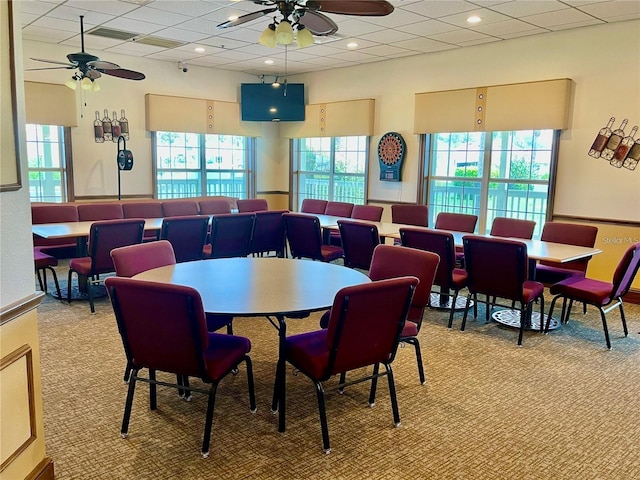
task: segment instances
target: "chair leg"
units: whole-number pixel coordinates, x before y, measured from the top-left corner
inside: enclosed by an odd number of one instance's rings
[[[490,315],[491,307],[496,301],[496,296],[495,298],[494,296],[492,301],[489,296],[488,294],[486,297],[485,323],[490,323]]]
[[[71,296],[72,286],[72,278],[73,270],[69,270],[68,276],[67,293],[67,302],[70,304],[72,300],[72,294]]]
[[[46,278],[46,272],[42,271],[45,277],[43,283],[43,279],[41,275],[41,269],[36,269],[36,275],[39,283],[40,289],[41,291],[45,292],[47,291]]]
[[[463,313],[463,318],[461,326],[461,331],[464,331],[466,324],[471,299],[471,295],[470,293],[467,297],[464,314]],[[474,305],[474,311],[477,316],[477,299]],[[473,296],[474,296],[475,299],[475,293]]]
[[[618,298],[622,325],[625,336],[626,338],[628,335],[628,331],[625,314],[623,306],[622,298]]]
[[[210,437],[212,427],[214,407],[215,407],[215,398],[218,382],[213,382],[209,391],[209,395],[206,416],[202,447],[201,454],[203,458],[208,458],[209,455]]]
[[[343,386],[340,386],[337,391],[340,395],[344,394],[344,384],[346,380],[346,372],[342,372],[340,375],[339,380],[339,384]]]
[[[451,307],[449,315],[448,328],[450,329],[452,328],[453,318],[456,303],[459,291],[457,290],[456,290],[451,298]]]
[[[606,319],[606,315],[604,311],[600,306],[599,308],[600,312],[604,331],[607,348],[610,350],[611,346],[609,334]]]
[[[371,407],[375,406],[375,399],[377,387],[377,382],[379,369],[379,365],[380,364],[376,363],[373,368],[371,387],[370,389],[369,406]]]
[[[526,323],[530,322],[532,308],[530,303],[526,305],[522,304],[520,311],[520,324],[518,340],[517,346],[521,346],[522,344],[523,336]]]
[[[91,313],[95,313],[95,308],[93,298],[93,288],[92,290],[93,283],[92,279],[87,279],[87,290]]]
[[[125,439],[128,435],[128,427],[130,419],[134,394],[135,393],[136,377],[138,373],[138,370],[132,370],[125,405],[125,409],[121,429],[121,437]]]
[[[399,427],[401,422],[400,423],[400,418],[398,405],[396,392],[394,378],[391,365],[386,363],[384,365],[386,369],[388,381],[390,397],[392,406],[393,418],[395,427]]]
[[[250,409],[253,414],[257,411],[254,381],[253,371],[251,358],[247,355],[245,355],[244,360],[246,365],[247,371],[248,384],[250,405]]]
[[[130,379],[132,369],[131,364],[128,360],[127,362],[123,378],[124,383],[128,383]]]
[[[420,346],[419,342],[417,337],[409,337],[401,339],[404,342],[413,345],[415,349],[417,363],[419,376],[420,381],[421,385],[425,385],[426,383],[423,365]]]
[[[540,301],[540,318],[539,333],[543,333],[544,313],[545,312],[544,305],[544,296],[542,295],[539,297]],[[533,305],[531,304],[530,306],[532,311],[533,309]]]
[[[229,335],[233,335],[233,331],[232,322],[231,320],[227,325],[227,334]]]
[[[149,371],[149,378],[151,381],[149,391],[150,410],[157,410],[157,396],[156,394],[157,390],[157,386],[155,382],[156,378],[156,371],[151,369]]]
[[[568,305],[567,312],[565,318],[565,323],[568,323],[573,305],[573,299],[570,299]]]
[[[314,385],[315,383],[317,397],[319,412],[321,427],[323,443],[323,450],[327,455],[331,450],[330,445],[325,403],[324,392],[323,388],[320,382],[314,380]]]
[[[56,288],[56,292],[59,299],[62,299],[59,283],[56,272],[53,268],[54,267],[45,267],[51,271],[54,282]],[[45,292],[46,290],[46,269],[45,272]]]

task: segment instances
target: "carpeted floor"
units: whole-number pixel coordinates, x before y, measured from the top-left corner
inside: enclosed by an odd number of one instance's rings
[[[135,399],[128,440],[119,436],[127,386],[122,381],[125,359],[110,304],[106,298],[96,301],[96,314],[90,315],[88,302],[78,301],[69,305],[47,296],[39,311],[46,450],[55,463],[56,479],[429,479],[640,479],[640,305],[626,305],[630,337],[623,337],[618,310],[608,314],[613,350],[606,350],[599,313],[591,307],[585,316],[576,308],[573,321],[546,336],[527,331],[522,349],[516,346],[517,331],[495,323],[485,324],[482,306],[478,321],[469,320],[466,332],[459,332],[462,313],[456,315],[452,331],[446,328],[447,312],[427,310],[420,337],[428,384],[419,385],[413,347],[401,348],[394,365],[402,425],[394,429],[386,381],[380,382],[375,408],[368,408],[368,384],[353,385],[342,395],[328,393],[327,404],[332,453],[323,454],[314,385],[304,376],[294,376],[288,368],[287,431],[279,434],[270,406],[277,349],[277,333],[265,318],[241,318],[234,320],[234,331],[251,339],[258,410],[254,415],[249,412],[245,370],[221,382],[216,403],[210,457],[202,460],[200,453],[207,397],[197,394],[191,403],[179,399],[175,390],[159,387],[159,410],[148,410],[148,387],[141,383]],[[305,319],[288,322],[289,334],[317,329],[319,313]],[[67,275],[64,265],[58,267],[62,280]]]

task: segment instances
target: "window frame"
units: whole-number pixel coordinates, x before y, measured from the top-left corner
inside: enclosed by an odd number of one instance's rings
[[[57,143],[60,162],[60,167],[29,167],[29,161],[27,157],[27,187],[29,190],[29,198],[32,203],[61,203],[74,201],[72,153],[71,136],[71,128],[66,126],[58,125],[48,125],[31,123],[25,125],[25,142],[27,146],[31,143],[43,144],[53,142],[45,142],[41,139],[31,139],[28,134],[29,130],[28,125],[33,125],[37,128],[46,126],[58,129],[58,141]],[[35,198],[31,196],[31,182],[29,178],[30,174],[38,172],[59,172],[61,177],[60,182],[61,193],[60,197],[55,199],[39,197]]]

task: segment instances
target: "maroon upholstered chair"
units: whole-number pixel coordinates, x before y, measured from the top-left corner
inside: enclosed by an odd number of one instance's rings
[[[254,213],[239,213],[237,214],[224,214],[212,216],[211,230],[211,242],[210,246],[205,246],[205,255],[214,258],[247,257],[251,251],[251,246],[256,214]]]
[[[58,299],[62,299],[57,275],[54,267],[58,265],[58,260],[54,257],[42,252],[38,246],[33,249],[34,255],[34,265],[41,291],[46,292],[48,291],[47,280],[46,273],[48,269],[51,273],[55,284]]]
[[[207,240],[209,225],[209,217],[202,215],[197,215],[193,216],[188,216],[168,217],[163,219],[160,234],[160,239],[167,240],[171,243],[177,263],[199,260],[203,259],[203,250]]]
[[[640,266],[640,243],[636,243],[627,249],[618,264],[613,275],[612,282],[608,282],[587,278],[583,276],[573,276],[551,286],[550,291],[555,296],[551,303],[549,316],[546,323],[545,332],[548,332],[550,320],[557,300],[563,297],[563,304],[561,321],[566,323],[569,319],[573,303],[577,301],[596,306],[600,311],[607,348],[612,349],[605,315],[616,307],[619,307],[624,334],[628,335],[622,297],[628,292]],[[568,310],[565,308],[567,299],[569,302]]]
[[[323,382],[335,375],[373,365],[373,373],[350,383],[356,383],[371,379],[369,403],[373,407],[378,377],[387,375],[392,408],[394,425],[399,426],[400,420],[392,368],[401,332],[406,319],[414,290],[419,280],[413,277],[402,277],[343,288],[336,295],[331,311],[328,328],[287,337],[285,346],[286,360],[315,383],[318,402],[324,452],[330,453],[330,444],[326,414]],[[386,371],[379,374],[379,364],[383,364]],[[336,388],[341,389],[346,386],[342,381]],[[284,402],[285,392],[280,392],[280,397]]]
[[[194,200],[185,199],[183,200],[179,200],[163,201],[162,203],[163,217],[197,215],[200,213],[198,203]]]
[[[206,199],[198,201],[200,214],[206,215],[231,213],[231,207],[228,201],[219,199]]]
[[[474,233],[478,218],[476,215],[445,212],[441,212],[436,216],[435,229],[464,232],[467,233]]]
[[[466,270],[456,267],[456,255],[453,235],[448,232],[433,230],[406,228],[400,228],[400,233],[402,246],[433,252],[439,256],[440,260],[433,284],[439,286],[440,291],[439,300],[440,304],[450,303],[448,328],[452,328],[453,317],[460,289],[466,286],[468,277]],[[452,289],[454,296],[449,296]]]
[[[106,203],[93,203],[79,204],[77,205],[79,221],[95,221],[121,219],[125,217],[124,216],[122,204],[113,202],[108,202]]]
[[[78,213],[76,204],[67,204],[31,203],[32,224],[78,222]],[[48,239],[42,238],[34,234],[33,237],[34,247],[42,247],[41,252],[46,254],[55,253],[67,257],[74,256],[76,249],[76,244],[74,240],[65,238],[59,239]]]
[[[353,203],[342,202],[328,201],[325,210],[324,214],[326,215],[342,217],[348,218],[351,217],[352,211],[354,207]]]
[[[428,227],[428,206],[420,204],[395,204],[391,206],[392,222],[394,223]]]
[[[209,394],[201,453],[204,458],[208,458],[216,392],[220,381],[237,368],[244,361],[246,365],[251,412],[256,410],[252,365],[248,354],[251,348],[250,340],[244,337],[217,334],[208,332],[201,298],[196,290],[184,286],[143,281],[119,277],[110,277],[105,281],[111,301],[128,362],[132,367],[121,430],[122,437],[126,438],[133,406],[133,402],[137,381],[150,383],[150,410],[157,410],[156,388],[158,384],[184,390],[180,380],[196,376],[211,387],[207,390],[191,388],[189,390]],[[156,371],[176,374],[179,379],[176,384],[156,381]],[[149,373],[147,377],[140,376],[140,370],[147,368]]]
[[[526,239],[532,239],[536,224],[536,221],[503,217],[497,217],[493,220],[490,235],[500,237],[506,237]]]
[[[162,218],[163,214],[161,202],[156,201],[154,202],[132,202],[130,203],[126,202],[122,204],[124,218],[141,218],[145,219]],[[147,230],[143,236],[143,241],[154,241],[158,239],[159,234],[159,230]]]
[[[266,199],[253,198],[255,199],[241,199],[237,200],[238,212],[243,213],[247,213],[261,211],[265,211],[269,210],[268,203]]]
[[[252,238],[251,251],[252,254],[262,256],[266,253],[275,252],[278,257],[285,257],[285,227],[283,213],[288,213],[288,210],[272,210],[270,211],[261,211],[255,212],[255,221],[254,230]]]
[[[546,222],[542,231],[541,240],[543,241],[588,247],[594,247],[598,231],[598,228],[594,226],[556,222]],[[546,285],[550,285],[566,279],[575,275],[584,276],[591,257],[586,258],[564,263],[560,263],[545,261],[540,261],[536,266],[535,279]]]
[[[348,267],[369,270],[374,250],[378,246],[380,242],[378,230],[375,225],[363,222],[359,222],[348,220],[338,220],[338,224],[344,255],[344,265]]]
[[[526,244],[517,241],[499,238],[491,238],[468,235],[463,237],[463,242],[466,268],[468,275],[467,287],[470,293],[463,318],[461,330],[465,329],[467,317],[471,296],[475,298],[474,317],[477,317],[477,308],[478,294],[486,295],[486,321],[488,322],[491,307],[493,303],[490,298],[501,298],[520,303],[520,327],[517,345],[521,346],[525,325],[531,323],[531,316],[534,300],[539,299],[541,316],[540,331],[542,331],[542,323],[544,316],[544,286],[539,282],[528,280],[528,258]]]
[[[383,207],[370,205],[354,205],[351,215],[351,219],[369,220],[368,221],[380,222],[384,211]]]
[[[69,265],[67,300],[71,303],[72,278],[73,272],[77,274],[79,282],[81,278],[87,281],[87,290],[91,312],[95,312],[92,289],[92,284],[100,282],[100,274],[115,272],[115,268],[110,253],[114,248],[141,243],[144,229],[144,219],[122,219],[95,222],[91,225],[89,237],[89,256],[71,259]]]
[[[344,254],[343,248],[336,246],[323,244],[319,219],[312,215],[293,213],[284,213],[283,217],[285,221],[285,231],[292,257],[297,258],[308,258],[328,262],[341,258]]]
[[[300,210],[301,213],[320,214],[325,214],[326,206],[328,202],[327,200],[318,199],[304,198]]]

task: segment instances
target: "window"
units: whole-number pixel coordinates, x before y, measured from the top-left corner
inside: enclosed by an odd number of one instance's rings
[[[67,175],[66,171],[65,132],[63,126],[49,125],[26,124],[26,139],[28,163],[29,186],[30,200],[34,202],[64,202],[68,200],[67,189]]]
[[[253,184],[254,140],[248,137],[227,135],[168,132],[154,132],[153,145],[157,195],[160,199],[171,198],[224,195],[239,198],[250,198],[253,194]]]
[[[554,170],[558,134],[552,130],[525,130],[523,131],[440,133],[425,138],[431,141],[430,148],[425,148],[428,158],[425,164],[425,183],[428,193],[427,197],[431,215],[430,224],[434,224],[437,214],[442,211],[465,213],[479,215],[479,233],[488,232],[495,217],[505,217],[536,220],[536,230],[533,236],[539,236],[547,215],[551,177]]]
[[[325,137],[292,139],[293,163],[293,171],[294,209],[297,211],[305,198],[321,199],[359,204],[364,204],[366,199],[367,164],[369,139],[367,136],[351,136],[347,137]]]

